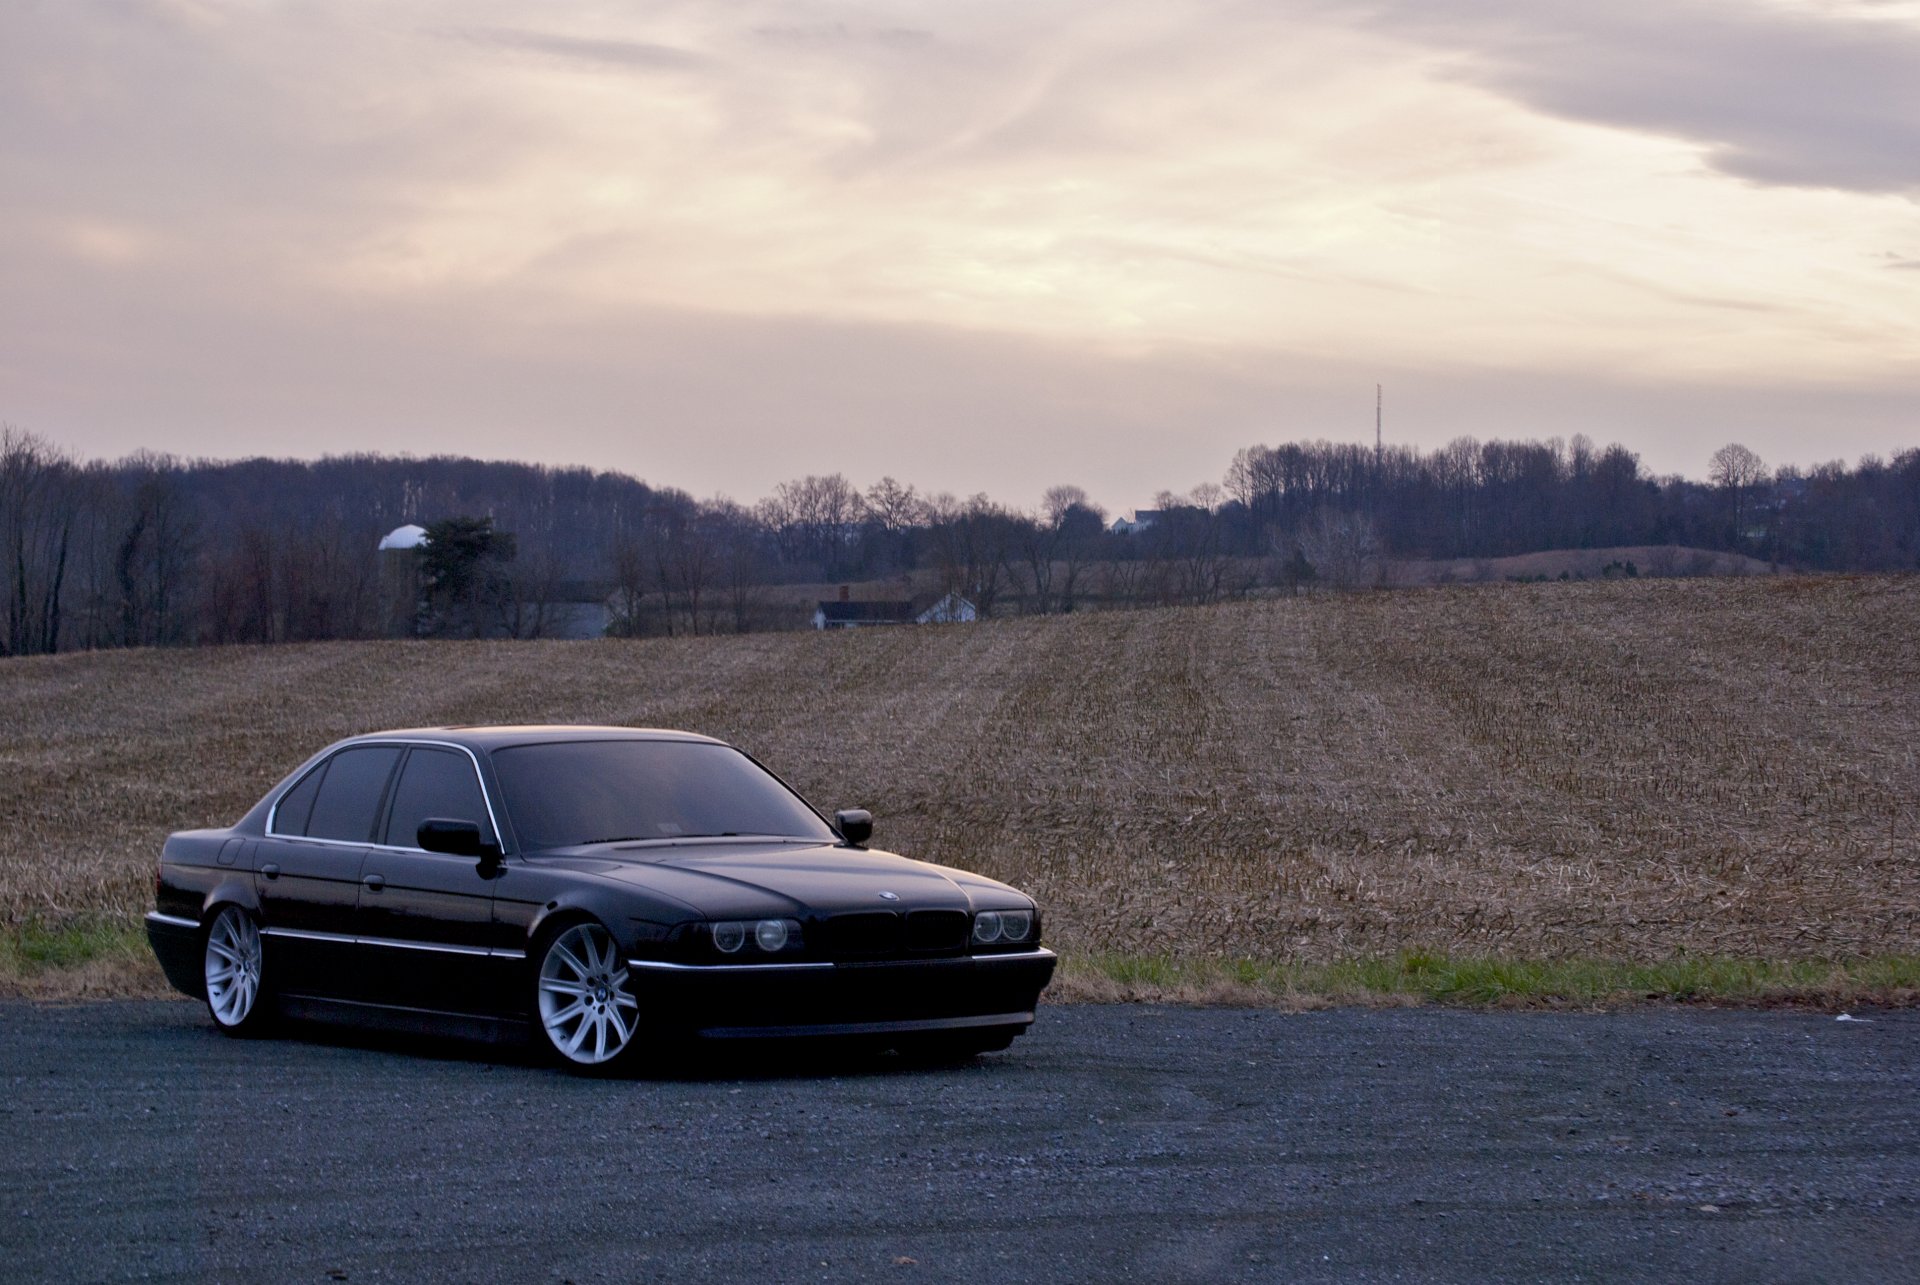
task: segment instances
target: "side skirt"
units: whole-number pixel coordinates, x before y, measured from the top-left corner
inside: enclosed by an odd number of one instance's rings
[[[531,1025],[524,1020],[384,1005],[311,996],[282,994],[278,999],[279,1010],[289,1018],[404,1034],[435,1035],[494,1045],[525,1044],[533,1034]]]
[[[697,1038],[711,1041],[777,1039],[809,1039],[890,1035],[908,1036],[996,1028],[1017,1028],[1022,1032],[1033,1023],[1035,1014],[1031,1011],[1013,1013],[929,1019],[909,1019],[874,1022],[734,1027],[721,1026],[701,1028],[692,1032]]]

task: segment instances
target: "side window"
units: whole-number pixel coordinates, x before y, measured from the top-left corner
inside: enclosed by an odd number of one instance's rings
[[[323,763],[309,772],[282,797],[276,806],[271,831],[275,834],[293,836],[305,836],[314,800],[327,766]]]
[[[330,759],[313,805],[306,831],[308,837],[367,843],[372,839],[372,830],[388,781],[401,753],[401,746],[363,746],[344,750]]]
[[[410,751],[395,791],[384,842],[390,846],[416,847],[418,826],[428,817],[474,821],[480,826],[483,837],[490,837],[492,829],[473,763],[464,753],[442,749],[416,747]]]

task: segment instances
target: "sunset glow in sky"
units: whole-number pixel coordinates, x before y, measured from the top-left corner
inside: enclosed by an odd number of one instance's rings
[[[1432,448],[1457,435],[1619,439],[1657,470],[1701,475],[1715,446],[1739,439],[1773,462],[1805,463],[1920,445],[1920,4],[1801,0],[1248,2],[618,3],[608,0],[10,0],[0,18],[0,419],[93,457],[145,447],[190,455],[450,452],[624,469],[653,482],[751,500],[792,475],[834,470],[1030,504],[1049,483],[1077,482],[1115,509],[1219,477],[1239,446],[1304,437],[1372,440],[1374,382],[1386,384],[1388,438]]]

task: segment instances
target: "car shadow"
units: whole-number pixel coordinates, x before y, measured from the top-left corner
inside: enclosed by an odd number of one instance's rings
[[[712,1045],[672,1045],[640,1061],[603,1070],[559,1067],[539,1050],[524,1029],[483,1036],[424,1024],[411,1030],[396,1025],[376,1026],[306,1017],[285,1017],[273,1029],[269,1038],[321,1048],[349,1049],[443,1062],[501,1066],[613,1080],[676,1082],[768,1082],[986,1071],[1005,1058],[1005,1053],[962,1055],[900,1051],[870,1042],[838,1040],[741,1040]],[[218,1036],[209,1024],[208,1035]]]

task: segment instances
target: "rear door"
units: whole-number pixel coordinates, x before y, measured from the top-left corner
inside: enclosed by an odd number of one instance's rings
[[[378,836],[362,869],[356,932],[364,955],[383,978],[381,1001],[413,1007],[472,1013],[492,1011],[506,979],[518,971],[517,961],[494,956],[493,892],[501,867],[498,860],[423,851],[417,844],[417,828],[428,818],[471,821],[478,826],[485,841],[499,843],[474,760],[463,748],[417,745],[408,749]]]
[[[271,983],[287,993],[360,999],[371,981],[354,946],[355,919],[364,862],[403,747],[380,744],[346,747],[315,767],[279,800],[269,821],[268,833],[257,848],[254,878],[264,932],[270,944]]]

